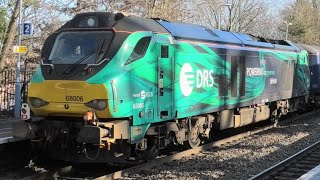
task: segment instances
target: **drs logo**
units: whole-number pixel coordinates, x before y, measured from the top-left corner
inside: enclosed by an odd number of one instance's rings
[[[195,71],[193,69],[191,65],[192,64],[186,63],[182,66],[180,74],[180,87],[181,91],[184,96],[190,96],[194,88],[198,88],[197,89],[201,88],[205,89],[212,88],[214,84],[214,71],[211,69],[199,69]]]
[[[66,101],[77,101],[82,102],[83,100],[83,96],[66,96],[65,99],[66,97]]]

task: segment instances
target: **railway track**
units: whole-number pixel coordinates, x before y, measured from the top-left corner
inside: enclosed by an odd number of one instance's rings
[[[204,145],[194,149],[190,149],[185,151],[180,152],[176,154],[157,159],[137,166],[132,167],[128,169],[121,170],[107,175],[96,178],[98,180],[103,180],[116,179],[128,177],[131,175],[129,174],[135,174],[145,170],[148,170],[166,163],[169,163],[173,161],[182,159],[185,157],[198,154],[204,151],[205,151],[231,143],[261,132],[265,131],[274,127],[274,124],[264,127],[260,128],[253,130],[252,130],[239,134],[229,137],[213,142]],[[320,110],[316,110],[316,111],[309,112],[298,116],[296,117],[287,119],[287,120],[294,121],[315,115],[320,114]],[[319,163],[320,161],[320,156],[319,158]]]
[[[274,127],[274,124],[269,125],[244,132],[221,139],[204,145],[194,149],[190,149],[179,152],[174,152],[177,154],[163,156],[156,159],[155,160],[138,165],[128,168],[113,167],[101,166],[94,166],[90,165],[82,168],[71,166],[65,166],[64,168],[58,167],[54,168],[50,168],[47,172],[35,172],[35,174],[27,176],[21,179],[87,179],[96,179],[101,180],[112,179],[116,179],[128,177],[132,174],[136,174],[145,170],[153,169],[151,168],[174,161],[182,159],[188,156],[192,156],[211,149],[222,146],[234,143],[255,134],[265,131]],[[294,121],[312,116],[318,115],[320,114],[320,110],[318,110],[299,115],[293,118],[288,118],[280,122],[282,123],[287,123],[290,121]]]
[[[297,179],[312,169],[320,164],[320,141],[319,141],[314,144],[308,147],[294,155],[275,165],[271,167],[251,178],[249,179],[252,180],[260,180],[262,179],[267,180],[271,180],[275,179],[284,180]]]

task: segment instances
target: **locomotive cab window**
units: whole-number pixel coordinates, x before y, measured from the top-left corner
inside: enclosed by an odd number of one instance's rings
[[[85,64],[90,64],[99,63],[102,59],[111,41],[113,35],[111,31],[69,31],[71,32],[66,31],[59,34],[55,40],[54,44],[49,57],[48,61],[53,64],[78,64],[76,63]]]
[[[149,46],[151,39],[151,37],[144,37],[140,39],[137,44],[133,50],[133,51],[128,59],[128,61],[126,62],[126,66],[127,65],[143,57],[144,57],[145,54]]]

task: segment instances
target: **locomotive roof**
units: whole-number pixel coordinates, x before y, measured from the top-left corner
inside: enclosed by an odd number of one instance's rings
[[[278,49],[292,51],[300,51],[300,48],[299,48],[289,41],[281,40],[275,40],[267,39],[260,37],[256,37],[252,35],[243,33],[230,32],[216,29],[208,28],[208,27],[190,24],[169,22],[167,21],[157,20],[159,24],[166,28],[175,39],[181,39],[198,41],[202,41],[218,43],[235,44],[243,46],[248,46],[268,48]]]
[[[125,16],[123,14],[119,13],[116,14],[104,12],[92,12],[88,13],[77,14],[74,18],[61,27],[58,31],[62,29],[75,28],[79,28],[79,25],[83,19],[90,17],[96,17],[97,22],[96,27],[99,28],[107,28],[114,29],[117,31],[127,31],[131,32],[140,31],[151,31],[161,33],[169,33],[177,40],[186,40],[207,42],[216,43],[229,44],[233,44],[241,46],[246,46],[266,48],[277,49],[291,51],[300,51],[299,47],[289,41],[281,40],[275,40],[267,39],[260,37],[256,37],[250,34],[231,32],[215,29],[210,28],[203,26],[196,25],[183,23],[171,22],[159,19],[154,19],[137,17]],[[93,28],[91,27],[81,27],[84,28]]]
[[[310,54],[318,54],[316,55],[320,54],[320,47],[316,46],[310,45],[305,44],[297,43],[297,46],[299,46],[304,49]]]
[[[114,28],[115,30],[132,32],[139,31],[150,31],[162,33],[168,33],[168,31],[160,25],[154,20],[152,19],[136,17],[126,16],[120,13],[115,14],[106,12],[88,12],[90,13],[85,13],[77,14],[73,19],[69,21],[58,30],[76,28],[110,28],[110,29]],[[83,20],[86,20],[91,17],[98,21],[97,22],[94,26],[95,27],[89,26],[83,26],[82,23]]]

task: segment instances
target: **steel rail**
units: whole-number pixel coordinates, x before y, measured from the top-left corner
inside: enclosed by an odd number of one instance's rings
[[[24,180],[37,179],[68,179],[72,180],[85,179],[93,179],[94,176],[98,180],[103,180],[116,179],[128,177],[132,174],[137,174],[144,170],[148,170],[160,165],[174,161],[179,160],[186,157],[198,154],[204,151],[210,150],[214,148],[223,146],[236,141],[240,141],[242,139],[247,138],[255,134],[274,128],[274,124],[259,128],[242,133],[229,137],[209,143],[194,149],[190,149],[185,151],[179,152],[175,154],[163,157],[141,164],[125,169],[118,171],[105,175],[99,177],[92,175],[88,177],[79,178],[66,175],[60,175],[59,170],[61,170],[60,166],[58,171],[54,170],[54,171],[51,170],[47,172],[41,173],[37,173],[37,174],[25,177]],[[289,121],[294,121],[315,115],[320,113],[320,109],[315,111],[310,112],[291,118],[285,119],[279,122],[280,124],[286,123]]]
[[[269,168],[250,178],[249,180],[255,180],[259,179],[259,180],[263,179],[267,179],[271,178],[271,179],[287,169],[291,168],[290,167],[290,165],[294,165],[298,160],[304,159],[308,156],[306,155],[311,152],[315,149],[320,148],[320,141],[319,141],[302,150],[286,159],[275,165]],[[310,170],[313,168],[309,167],[309,171]],[[300,174],[303,175],[304,173]]]
[[[273,125],[271,125],[260,129],[243,133],[233,136],[220,140],[192,149],[180,152],[176,154],[157,159],[147,162],[143,164],[126,169],[122,170],[103,176],[96,178],[96,180],[102,180],[117,179],[130,176],[130,174],[137,173],[141,172],[140,171],[152,169],[154,167],[177,160],[179,160],[185,157],[198,154],[204,151],[209,150],[216,147],[219,147],[230,142],[234,141],[251,136],[252,135],[273,128]]]
[[[176,160],[179,160],[185,157],[198,154],[204,151],[212,149],[216,147],[219,147],[228,143],[236,141],[267,130],[274,128],[273,124],[258,129],[249,131],[242,133],[226,138],[200,146],[196,148],[180,152],[176,154],[157,159],[126,169],[122,170],[106,175],[96,178],[96,180],[104,180],[117,179],[127,177],[131,175],[129,174],[136,174],[144,170],[148,170],[153,168],[154,167],[159,166],[165,163],[169,163]],[[309,112],[286,120],[295,121],[313,115],[320,113],[320,109],[315,111]],[[283,122],[285,121],[281,121],[281,123]]]

